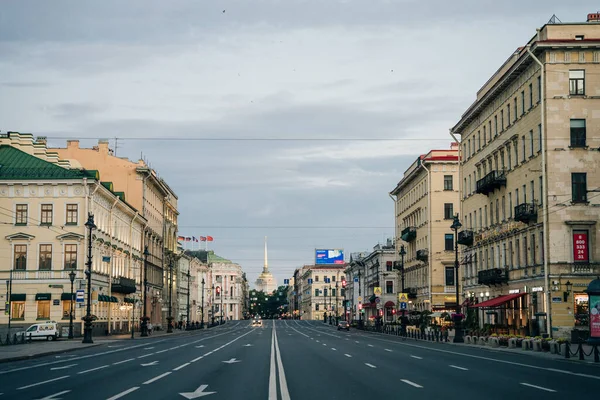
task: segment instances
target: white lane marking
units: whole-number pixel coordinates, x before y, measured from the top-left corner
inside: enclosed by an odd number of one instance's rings
[[[279,372],[279,381],[281,396],[281,400],[290,400],[290,397],[286,380],[284,368],[282,363],[276,330],[275,325],[275,321],[273,321],[273,330],[275,334],[275,345],[277,364]]]
[[[450,367],[461,370],[468,371],[468,369],[466,368],[453,365],[449,365],[449,367]]]
[[[77,365],[79,364],[72,364],[68,365],[60,367],[54,367],[50,369],[52,370],[57,370],[66,369]]]
[[[234,339],[215,349],[209,352],[190,361],[191,362],[195,362],[229,345],[249,334],[254,332],[253,330],[249,330],[249,331],[242,335],[237,337]]]
[[[392,352],[392,350],[390,349],[383,349],[388,352]]]
[[[369,344],[366,346],[371,347],[375,347],[373,345]]]
[[[38,400],[60,400],[56,398],[59,396],[70,392],[72,390],[67,390],[57,393],[51,395],[40,399]],[[0,394],[1,396],[1,392]]]
[[[580,373],[576,373],[569,371],[562,370],[551,368],[545,368],[548,370],[553,372],[557,372],[567,374],[573,375],[590,378],[596,379],[600,379],[600,376],[596,376],[585,374]]]
[[[68,378],[71,376],[69,375],[65,376],[64,376],[52,379],[45,381],[39,382],[21,387],[17,388],[17,390],[21,390],[36,386],[51,382],[52,382]]]
[[[547,388],[539,386],[526,383],[519,383],[522,385],[534,388],[541,390],[543,390],[549,392],[556,392],[556,390],[554,390]]]
[[[116,348],[124,346],[122,345],[114,345],[110,346],[106,346],[109,348]]]
[[[103,369],[109,367],[109,365],[105,365],[103,366],[102,366],[90,369],[83,371],[78,372],[77,374],[82,374],[98,370]]]
[[[158,354],[163,353],[169,351],[169,349],[165,349],[160,351],[155,352],[155,354]]]
[[[131,361],[135,360],[133,359],[135,358],[131,358],[129,359],[124,360],[117,362],[113,363],[113,365],[116,365],[124,363]]]
[[[423,386],[417,384],[409,380],[403,379],[401,379],[401,381],[414,387],[419,388],[423,388]]]
[[[250,347],[253,345],[251,344],[247,344],[242,347]]]
[[[202,348],[205,346],[203,345],[199,345],[194,347],[198,348]]]
[[[157,362],[159,361],[154,361],[149,363],[143,364],[139,364],[142,366],[153,366],[159,363]]]
[[[411,355],[412,358],[419,359],[424,359],[422,357]]]
[[[231,358],[231,359],[227,361],[223,361],[221,362],[230,364],[234,363],[238,363],[242,361],[240,360],[235,359],[237,358]]]
[[[189,365],[190,365],[189,361],[188,363],[183,364],[173,369],[173,371],[177,371]]]
[[[327,346],[324,342],[323,345],[323,346]]]
[[[277,400],[277,389],[276,374],[275,351],[275,343],[274,338],[275,332],[274,327],[272,331],[271,350],[270,364],[269,383],[269,391],[268,400]]]
[[[331,350],[336,351],[336,348],[331,348]]]
[[[318,340],[316,340],[316,342],[321,342]]]
[[[371,368],[377,368],[377,367],[369,363],[365,363],[365,365],[369,366]]]
[[[216,393],[218,392],[204,392],[204,390],[209,386],[205,384],[199,387],[193,392],[189,392],[179,393],[179,394],[188,399],[195,399],[199,397],[201,397],[212,394]]]
[[[143,358],[148,357],[154,354],[155,353],[152,353],[148,354],[136,357],[139,359]]]
[[[76,357],[76,355],[58,355],[56,356],[55,357],[55,358],[59,358],[72,357]]]
[[[355,341],[355,343],[359,343],[359,341]]]
[[[350,358],[353,357],[349,354],[344,354],[345,356]]]
[[[162,378],[171,374],[172,372],[169,371],[155,377],[145,382],[142,383],[146,385],[149,384],[150,384]]]
[[[106,400],[116,400],[134,391],[139,389],[139,387],[133,387],[116,395]]]

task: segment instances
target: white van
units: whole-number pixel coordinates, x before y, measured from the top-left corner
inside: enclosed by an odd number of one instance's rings
[[[60,335],[57,323],[53,321],[48,322],[31,325],[25,332],[25,338],[31,340],[33,339],[44,338],[47,340],[56,340]]]

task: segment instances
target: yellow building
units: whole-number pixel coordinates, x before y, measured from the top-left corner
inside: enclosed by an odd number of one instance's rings
[[[74,290],[87,289],[84,272],[86,260],[89,231],[85,226],[90,212],[97,227],[92,234],[92,313],[99,318],[94,324],[94,334],[104,334],[107,330],[128,331],[133,317],[134,294],[140,290],[143,231],[147,221],[127,202],[124,194],[114,191],[110,183],[102,181],[98,171],[68,169],[69,164],[47,151],[43,141],[34,141],[30,134],[9,133],[0,137],[0,157],[2,165],[0,172],[0,238],[4,242],[0,249],[0,258],[7,261],[0,271],[0,280],[9,282],[8,309],[0,317],[0,325],[7,326],[9,313],[12,327],[25,327],[37,321],[54,320],[63,328],[68,326]],[[83,303],[73,305],[76,334],[81,331],[81,318],[84,314]],[[73,291],[71,291],[70,273],[74,273]]]
[[[342,288],[342,280],[345,276],[345,264],[338,265],[318,265],[307,267],[306,265],[302,277],[302,281],[301,313],[301,318],[307,320],[323,320],[325,315],[330,316],[343,316],[343,311],[342,306],[344,295]]]
[[[144,232],[144,244],[148,246],[148,290],[147,313],[153,325],[165,327],[168,307],[168,292],[169,266],[172,262],[176,265],[175,255],[177,248],[177,196],[145,161],[132,162],[126,158],[116,157],[109,147],[108,141],[103,140],[99,141],[97,146],[88,149],[79,147],[79,140],[68,140],[66,148],[58,148],[50,149],[62,159],[69,160],[73,168],[83,168],[99,171],[104,179],[112,183],[116,190],[124,192],[130,205],[141,211],[148,224]],[[176,296],[172,295],[172,306],[176,306]],[[173,292],[176,293],[177,284],[175,280]]]
[[[396,254],[404,245],[405,290],[408,294],[413,309],[418,311],[427,310],[435,312],[454,312],[456,305],[456,280],[454,264],[454,236],[451,227],[454,215],[458,212],[459,199],[458,176],[458,146],[453,144],[449,150],[432,150],[428,153],[420,156],[405,172],[403,178],[391,192],[395,202]],[[402,262],[399,254],[396,259]]]
[[[469,261],[465,269],[465,297],[479,305],[481,323],[491,323],[503,331],[534,334],[549,332],[554,336],[569,336],[572,328],[587,326],[587,297],[582,291],[599,272],[600,240],[596,232],[600,213],[598,195],[593,193],[600,185],[600,152],[599,117],[595,110],[600,109],[600,26],[597,15],[591,14],[587,23],[547,24],[524,46],[516,50],[478,92],[476,99],[452,129],[452,134],[461,136],[462,222],[465,236],[473,234],[474,241],[464,241],[463,255]]]

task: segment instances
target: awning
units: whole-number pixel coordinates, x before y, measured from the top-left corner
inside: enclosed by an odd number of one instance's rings
[[[496,308],[520,297],[524,296],[527,293],[515,293],[517,294],[512,294],[500,296],[471,306],[473,308]]]
[[[108,296],[100,294],[98,296],[98,301],[101,302],[108,302],[110,301]]]
[[[35,300],[38,301],[51,300],[51,294],[49,293],[38,293],[37,295],[36,293]]]
[[[124,298],[124,302],[127,303],[135,303],[136,301],[135,299],[131,298]]]
[[[11,294],[10,299],[12,301],[25,301],[26,299],[26,294]]]
[[[370,308],[374,307],[374,304],[369,303],[366,303],[362,304],[362,307],[365,308]]]
[[[384,306],[384,307],[388,308],[392,307],[391,308],[395,307],[395,303],[392,301],[387,301]]]
[[[75,294],[73,293],[62,293],[61,298],[61,300],[75,300]]]
[[[118,297],[112,296],[110,296],[109,299],[110,302],[117,303],[119,302],[117,298]]]

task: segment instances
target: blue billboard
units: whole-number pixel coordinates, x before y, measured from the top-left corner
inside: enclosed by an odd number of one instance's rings
[[[344,255],[342,249],[315,249],[315,263],[319,265],[328,264],[344,264]]]

